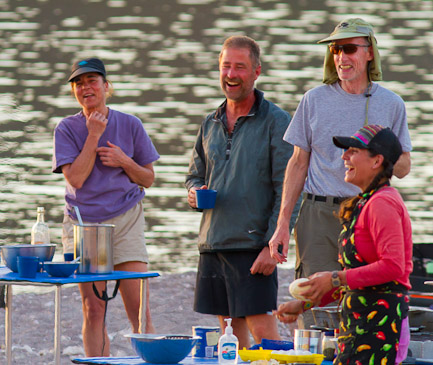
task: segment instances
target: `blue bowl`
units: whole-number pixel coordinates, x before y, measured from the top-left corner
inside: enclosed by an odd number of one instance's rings
[[[79,263],[65,262],[44,262],[44,269],[50,276],[55,277],[69,277],[75,272],[79,265]]]
[[[252,346],[249,350],[258,350],[261,348],[264,350],[283,350],[287,351],[288,350],[294,349],[294,344],[292,341],[276,340],[272,340],[263,338],[260,344],[256,344]]]
[[[17,244],[15,245],[9,245],[1,246],[1,253],[4,263],[8,268],[14,272],[18,272],[17,261],[17,256],[34,256],[38,257],[41,262],[47,261],[51,261],[55,253],[56,244]]]
[[[128,334],[124,336],[131,339],[131,344],[137,355],[147,362],[158,364],[176,364],[185,358],[191,351],[200,337],[187,335],[169,335],[147,334]]]

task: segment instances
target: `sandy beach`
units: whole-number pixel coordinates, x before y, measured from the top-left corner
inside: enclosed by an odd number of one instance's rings
[[[54,291],[42,293],[27,293],[21,294],[16,291],[13,297],[12,328],[13,363],[18,365],[53,364],[54,328]],[[179,274],[163,274],[159,277],[150,279],[150,299],[153,321],[157,333],[180,334],[192,334],[192,326],[196,325],[207,326],[218,326],[218,322],[215,316],[198,314],[192,310],[195,279],[195,272],[188,272]],[[81,330],[81,299],[77,285],[62,287],[61,334],[61,364],[71,364],[71,359],[85,356],[82,345]],[[110,349],[111,355],[116,357],[127,356],[136,356],[124,334],[130,333],[130,326],[124,310],[120,294],[108,303],[108,307],[106,324],[111,343]],[[293,270],[279,268],[279,287],[278,304],[288,299],[288,287],[293,278]],[[0,364],[6,364],[4,339],[5,327],[4,322],[5,310],[0,308]],[[289,338],[289,328],[279,322],[280,333],[283,338]],[[109,296],[114,285],[110,283]]]

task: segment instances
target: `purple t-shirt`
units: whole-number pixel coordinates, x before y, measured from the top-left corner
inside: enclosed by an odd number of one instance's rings
[[[91,222],[101,222],[124,213],[131,208],[144,197],[144,191],[136,183],[132,182],[122,168],[105,167],[97,156],[91,173],[81,188],[77,189],[73,187],[66,181],[65,201],[66,199],[65,213],[76,218],[72,208],[75,205],[79,207],[83,220]],[[130,157],[138,164],[142,166],[154,162],[160,157],[145,130],[140,120],[134,116],[110,109],[106,128],[98,143],[98,147],[107,146],[107,140],[120,147],[124,153]],[[54,133],[54,151],[52,165],[53,173],[62,173],[61,166],[72,163],[80,153],[88,135],[84,113],[80,112],[64,119],[56,127]]]

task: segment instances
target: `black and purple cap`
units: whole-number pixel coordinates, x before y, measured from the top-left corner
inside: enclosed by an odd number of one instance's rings
[[[396,163],[403,151],[400,143],[396,135],[392,131],[391,129],[378,125],[369,125],[359,129],[352,137],[334,136],[333,138],[333,142],[337,147],[345,149],[352,147],[363,149],[369,149],[384,156],[388,160],[394,164]]]
[[[106,72],[104,64],[100,59],[96,58],[89,58],[84,60],[76,61],[73,65],[71,74],[68,80],[70,83],[76,77],[81,75],[85,73],[94,72],[98,73],[106,77]]]

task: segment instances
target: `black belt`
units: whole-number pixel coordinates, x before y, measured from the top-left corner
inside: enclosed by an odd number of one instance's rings
[[[314,195],[309,193],[307,193],[307,199],[310,200],[316,201],[325,202],[327,201],[327,197],[325,196]],[[345,200],[348,198],[342,197],[333,197],[332,199],[332,203],[335,204],[340,204]],[[330,197],[329,198],[330,200]]]

